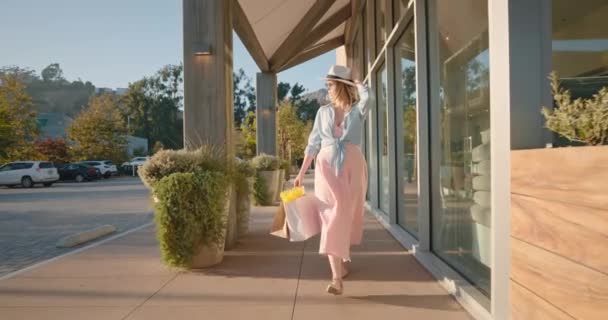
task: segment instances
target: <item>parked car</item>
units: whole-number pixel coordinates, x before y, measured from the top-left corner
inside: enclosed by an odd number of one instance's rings
[[[146,161],[150,159],[149,155],[148,157],[135,157],[130,160],[131,161],[124,162],[121,166],[121,168],[125,173],[130,174],[133,172],[133,169],[137,170],[137,166],[138,167],[144,164],[145,162]]]
[[[88,165],[76,163],[67,164],[60,168],[59,169],[59,175],[61,180],[74,180],[77,182],[89,181],[101,178],[102,175],[99,169]]]
[[[104,163],[103,164],[110,167],[109,170],[110,168],[111,175],[118,175],[118,170],[117,165],[115,165],[112,161],[106,160],[104,160],[100,162]]]
[[[111,177],[112,175],[116,175],[118,172],[116,166],[110,161],[80,161],[82,162],[78,162],[78,164],[83,164],[97,168],[100,170],[102,176],[107,179]]]
[[[32,187],[36,184],[41,184],[46,187],[50,187],[54,182],[58,181],[60,177],[57,170],[54,166],[52,162],[30,161],[20,161],[6,164],[0,167],[0,185],[13,186],[21,185],[26,188]]]

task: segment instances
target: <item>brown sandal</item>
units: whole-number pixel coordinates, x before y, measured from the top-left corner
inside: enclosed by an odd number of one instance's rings
[[[340,279],[333,279],[332,281],[327,287],[326,291],[331,294],[336,295],[341,295],[343,292],[343,287],[342,280]]]

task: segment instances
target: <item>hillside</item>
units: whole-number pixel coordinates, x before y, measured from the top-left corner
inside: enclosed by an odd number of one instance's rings
[[[320,105],[324,105],[330,102],[328,101],[327,96],[327,90],[325,89],[319,89],[319,90],[307,93],[302,95],[302,99],[307,99],[316,100]]]

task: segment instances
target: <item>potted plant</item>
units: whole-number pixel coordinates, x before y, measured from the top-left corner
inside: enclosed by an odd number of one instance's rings
[[[583,299],[586,306],[598,306],[598,316],[602,299],[586,292],[595,292],[598,270],[606,271],[608,248],[605,244],[607,232],[606,226],[608,207],[608,135],[608,88],[603,88],[591,96],[573,99],[570,91],[561,88],[557,76],[552,74],[551,83],[555,105],[554,111],[544,107],[542,112],[546,120],[546,128],[571,141],[571,146],[567,147],[517,150],[511,152],[511,227],[512,281],[530,293],[523,293],[519,290],[512,293],[514,301],[523,301],[531,295],[537,295],[540,302],[525,306],[529,310],[543,310],[546,305],[562,303],[564,311],[572,314]],[[578,294],[571,295],[575,299],[564,305],[562,297],[554,292],[569,292],[575,287],[584,297],[578,298]],[[586,317],[579,313],[579,318]]]
[[[542,112],[546,120],[546,127],[552,131],[574,143],[581,143],[588,146],[595,146],[608,144],[608,87],[603,88],[591,98],[586,99],[580,98],[573,101],[569,90],[561,89],[557,74],[553,72],[550,77],[552,90],[556,105],[556,107],[553,111],[546,107],[542,107]]]
[[[236,177],[235,182],[235,186],[237,199],[236,204],[237,229],[239,237],[247,233],[248,231],[251,203],[251,197],[254,186],[255,171],[249,162],[244,160],[237,160],[235,167],[235,173]]]
[[[278,198],[281,190],[279,185],[280,177],[280,160],[275,156],[264,154],[260,154],[252,159],[251,161],[256,173],[254,197],[258,205],[272,205]]]
[[[210,147],[205,147],[195,151],[177,150],[161,150],[145,163],[139,173],[145,185],[151,189],[156,211],[155,220],[163,260],[168,266],[183,268],[201,268],[219,264],[222,260],[226,241],[227,223],[230,213],[232,193],[232,167],[222,151]]]

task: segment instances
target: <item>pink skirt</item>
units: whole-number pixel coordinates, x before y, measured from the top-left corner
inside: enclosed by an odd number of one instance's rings
[[[359,147],[352,144],[346,144],[344,162],[341,170],[336,177],[334,169],[331,165],[332,148],[322,148],[316,157],[314,186],[316,195],[320,202],[321,233],[319,254],[341,257],[343,261],[350,261],[350,246],[361,242],[363,233],[364,205],[367,188],[367,164]]]

